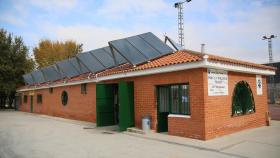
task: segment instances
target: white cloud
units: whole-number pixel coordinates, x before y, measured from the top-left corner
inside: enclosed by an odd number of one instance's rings
[[[162,0],[105,0],[102,5],[97,11],[98,16],[103,16],[111,18],[124,18],[132,15],[130,14],[133,13],[137,13],[137,15],[147,15],[151,16],[152,14],[156,14],[161,12],[167,8],[168,7],[167,3]]]
[[[218,22],[211,23],[207,22],[187,22],[185,26],[186,32],[186,43],[188,48],[196,50],[200,50],[200,43],[206,43],[206,51],[212,53],[244,60],[252,61],[260,63],[264,63],[268,61],[267,42],[261,40],[262,36],[271,34],[280,35],[280,21],[278,16],[280,15],[280,10],[279,6],[270,6],[266,7],[262,6],[262,7],[256,9],[235,12],[230,13],[226,13],[217,9],[213,14],[224,14],[222,19],[220,17]],[[280,39],[274,39],[273,52],[274,58],[276,61],[280,61]],[[228,20],[227,18],[229,14],[234,17],[238,19],[242,19],[242,20],[235,22]]]
[[[25,26],[26,24],[27,23],[23,20],[25,19],[23,19],[18,16],[13,14],[4,13],[0,15],[0,21],[11,24],[17,26],[22,27],[20,26]]]
[[[61,26],[55,27],[53,29],[57,39],[62,40],[67,40],[71,39],[76,41],[79,43],[83,43],[83,50],[86,51],[109,45],[108,44],[108,41],[115,39],[123,38],[124,37],[129,35],[129,33],[118,29],[112,28],[107,28],[90,25],[85,26],[83,25],[77,25],[73,26],[65,27]]]
[[[38,7],[48,11],[62,11],[62,12],[66,10],[72,9],[76,6],[77,2],[76,0],[29,0],[28,4],[29,2],[30,4]]]

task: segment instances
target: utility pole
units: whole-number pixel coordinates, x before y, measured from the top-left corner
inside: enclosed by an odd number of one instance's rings
[[[190,2],[192,0],[186,0],[184,1],[175,3],[174,6],[174,7],[178,9],[178,41],[182,48],[184,48],[185,43],[184,42],[184,21],[183,17],[184,19],[183,6],[184,8],[183,4],[186,2]]]
[[[263,36],[263,39],[261,40],[268,40],[268,45],[269,59],[269,63],[272,63],[273,62],[272,47],[272,39],[278,37],[274,35],[272,35],[269,37]]]

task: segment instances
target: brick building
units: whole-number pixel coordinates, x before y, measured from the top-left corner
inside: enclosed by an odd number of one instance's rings
[[[19,107],[21,111],[31,112],[85,121],[96,122],[98,126],[115,125],[119,125],[120,130],[126,130],[127,127],[134,127],[141,128],[141,121],[142,117],[147,115],[151,117],[151,128],[157,132],[169,132],[167,134],[205,140],[228,134],[250,128],[266,126],[268,107],[267,103],[266,76],[275,74],[275,68],[271,67],[227,58],[188,50],[178,50],[173,52],[139,64],[134,65],[128,62],[100,71],[96,73],[86,72],[76,76],[38,84],[29,84],[18,89],[21,100]]]

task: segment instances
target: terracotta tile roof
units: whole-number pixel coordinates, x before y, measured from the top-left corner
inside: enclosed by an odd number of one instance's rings
[[[271,70],[276,70],[276,68],[268,66],[238,60],[224,57],[210,54],[202,54],[202,53],[189,50],[185,50],[183,51],[178,51],[174,53],[158,58],[146,63],[141,64],[135,67],[132,65],[128,63],[109,69],[103,71],[96,74],[97,77],[103,76],[107,76],[115,74],[123,73],[127,72],[144,70],[153,68],[162,67],[170,65],[180,64],[182,63],[195,62],[203,60],[203,55],[208,55],[208,60],[216,61],[221,62],[239,65],[264,69]],[[62,83],[65,81],[68,83],[71,82],[83,80],[87,79],[89,77],[94,78],[95,76],[90,73],[86,73],[69,79],[64,79],[56,81],[54,81],[51,85]],[[37,87],[49,85],[50,83],[43,83],[39,85],[37,85]],[[33,86],[24,86],[19,89],[35,87]]]
[[[142,64],[135,67],[127,63],[127,64],[122,65],[119,67],[107,70],[104,71],[97,74],[97,76],[105,76],[113,74],[122,73],[127,72],[136,71],[154,68],[159,67],[184,63],[191,62],[199,61],[202,60],[202,57],[195,55],[182,51],[177,51],[176,53],[170,54],[154,60],[147,63]]]

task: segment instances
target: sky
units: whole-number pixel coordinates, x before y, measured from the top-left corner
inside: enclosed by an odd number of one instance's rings
[[[147,32],[152,32],[163,40],[165,34],[174,40],[178,42],[177,31],[177,10],[173,4],[179,0],[75,0],[0,0],[0,28],[3,28],[17,36],[21,36],[32,54],[32,49],[43,39],[59,40],[63,41],[68,40],[72,40],[83,44],[83,50],[86,51],[96,49],[108,45],[108,41]],[[264,35],[269,36],[273,34],[279,37],[273,39],[273,57],[274,61],[280,61],[280,0],[193,0],[189,3],[184,4],[185,49],[200,51],[201,44],[206,43],[204,52],[258,63],[268,63],[268,54],[267,41],[261,40]]]

